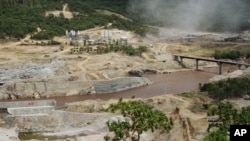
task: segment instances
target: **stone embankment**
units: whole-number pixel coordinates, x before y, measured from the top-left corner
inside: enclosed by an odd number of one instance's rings
[[[41,97],[64,96],[75,95],[90,94],[96,94],[114,92],[120,91],[133,88],[147,85],[152,83],[151,81],[144,77],[123,77],[115,78],[108,80],[88,81],[78,80],[78,78],[72,79],[72,77],[68,78],[52,79],[34,80],[30,80],[13,83],[7,83],[0,87],[0,99],[4,99],[12,98],[10,99],[21,98],[37,98]]]

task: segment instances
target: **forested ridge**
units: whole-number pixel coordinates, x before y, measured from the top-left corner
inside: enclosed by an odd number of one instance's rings
[[[97,26],[105,26],[109,23],[113,23],[112,28],[116,28],[133,31],[141,35],[145,35],[148,32],[157,33],[157,30],[144,25],[150,25],[171,27],[183,22],[178,20],[175,14],[179,12],[188,13],[190,9],[181,9],[176,8],[185,3],[192,1],[193,0],[157,0],[154,2],[146,0],[147,1],[137,0],[63,0],[0,0],[0,39],[17,38],[22,38],[29,33],[35,33],[38,27],[43,31],[32,37],[35,39],[48,39],[58,35],[64,35],[66,29],[83,30]],[[250,7],[250,1],[246,0],[241,0],[236,2],[233,0],[228,0],[223,3],[209,15],[200,19],[201,23],[197,25],[198,29],[210,31],[241,31],[250,29],[250,19],[248,18],[250,14],[249,5]],[[69,11],[73,12],[73,19],[65,19],[62,14],[58,17],[53,15],[45,16],[46,11],[62,10],[64,4],[68,4]],[[97,11],[97,9],[106,10],[123,15],[133,20],[130,20],[123,19],[114,14],[108,15]],[[223,9],[230,9],[231,4],[237,7],[230,11],[231,13],[224,12]],[[151,8],[153,11],[148,8],[152,3],[156,3],[155,8]],[[233,14],[239,12],[241,16],[236,18]],[[232,19],[237,19],[236,22],[228,22]],[[236,5],[238,2],[242,3],[240,6]],[[223,15],[229,15],[233,15],[229,17]],[[185,16],[180,18],[185,20]]]
[[[57,35],[64,35],[66,30],[83,30],[95,27],[96,26],[105,26],[109,23],[113,23],[113,27],[121,29],[130,30],[135,32],[141,35],[145,35],[146,32],[150,31],[150,28],[139,23],[126,20],[122,19],[115,15],[106,15],[100,12],[97,12],[96,9],[102,9],[107,10],[125,15],[126,7],[126,0],[74,0],[52,0],[54,1],[46,0],[41,1],[39,0],[0,0],[0,38],[23,38],[26,34],[31,33],[36,33],[38,26],[42,31],[35,35],[31,38],[38,39],[49,39]],[[68,4],[68,8],[73,14],[73,19],[65,19],[62,13],[60,16],[55,16],[51,14],[49,16],[45,16],[46,11],[62,10],[64,4]]]

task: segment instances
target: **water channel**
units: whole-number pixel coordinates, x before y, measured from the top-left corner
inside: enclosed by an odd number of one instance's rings
[[[218,70],[217,66],[212,68],[207,68],[202,71],[191,71],[193,70],[187,71],[176,72],[165,74],[150,74],[143,76],[146,77],[154,83],[146,86],[145,86],[127,90],[118,92],[102,94],[81,95],[69,96],[62,96],[46,98],[40,98],[43,99],[55,99],[58,107],[62,107],[66,103],[88,100],[102,99],[103,100],[123,98],[129,98],[133,96],[140,98],[147,98],[155,96],[157,96],[165,94],[172,94],[181,93],[198,89],[199,85],[199,83],[205,83],[213,76],[218,74]],[[225,72],[229,70],[228,66],[223,66],[223,67],[222,71]],[[230,67],[230,70],[235,69],[235,67]],[[19,99],[22,100],[31,100],[29,99]]]
[[[129,98],[133,96],[141,98],[145,98],[162,95],[165,94],[169,94],[180,93],[197,89],[199,87],[199,83],[203,83],[207,82],[209,78],[210,78],[215,74],[211,73],[198,71],[187,71],[183,72],[178,72],[167,74],[151,74],[144,77],[146,77],[154,83],[147,86],[140,87],[119,92],[110,93],[104,94],[98,94],[75,96],[69,96],[66,98],[62,96],[58,97],[55,97],[58,106],[61,106],[65,104],[63,103],[79,101],[90,99],[101,99],[106,100],[114,98],[114,99],[123,98]]]

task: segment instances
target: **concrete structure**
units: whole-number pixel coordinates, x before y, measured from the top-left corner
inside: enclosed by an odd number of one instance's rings
[[[105,31],[101,31],[101,38],[104,39],[108,39],[112,38],[113,34],[114,33],[110,30],[103,30]]]
[[[71,31],[66,30],[66,36],[69,42],[73,40],[79,40],[82,36],[80,33],[80,31],[69,30]]]
[[[250,64],[235,62],[227,61],[212,59],[207,58],[195,57],[188,56],[182,55],[173,55],[174,60],[175,60],[182,63],[182,61],[184,58],[189,59],[194,59],[196,62],[196,70],[200,70],[198,69],[199,63],[199,61],[203,61],[214,62],[218,64],[219,66],[219,74],[222,74],[222,64],[224,64],[237,65],[240,70],[241,66],[245,66],[245,68],[246,68],[250,67]]]
[[[144,77],[122,77],[118,78],[115,78],[110,80],[96,81],[94,84],[95,92],[98,94],[103,93],[107,93],[120,91],[129,89],[133,88],[147,85],[152,83],[151,81]]]
[[[41,115],[48,114],[54,111],[56,106],[56,101],[54,100],[32,100],[28,101],[23,101],[5,102],[0,102],[0,109],[4,110],[2,111],[7,111],[9,114],[14,115]]]

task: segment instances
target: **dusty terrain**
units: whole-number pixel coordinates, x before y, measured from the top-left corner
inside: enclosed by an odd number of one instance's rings
[[[71,53],[72,46],[68,45],[66,37],[55,37],[54,40],[61,42],[63,45],[49,46],[40,46],[41,41],[37,41],[31,40],[29,36],[17,42],[12,42],[2,43],[0,47],[0,51],[5,53],[0,55],[1,64],[0,73],[0,79],[1,83],[5,84],[4,89],[1,90],[0,98],[4,98],[6,93],[20,97],[27,97],[32,96],[33,93],[37,91],[40,93],[47,93],[47,92],[36,90],[23,90],[27,88],[20,88],[24,82],[49,81],[56,79],[58,79],[58,83],[54,83],[57,85],[64,82],[64,80],[86,82],[98,80],[109,80],[118,77],[129,77],[128,72],[132,70],[139,70],[144,69],[157,70],[159,73],[177,71],[183,69],[177,62],[173,60],[171,53],[175,53],[175,50],[181,47],[175,44],[177,43],[169,45],[166,41],[158,43],[156,38],[151,36],[143,38],[139,37],[131,32],[115,30],[112,30],[114,39],[118,39],[124,36],[128,38],[128,43],[136,47],[139,45],[144,45],[149,46],[148,52],[143,53],[141,57],[135,56],[129,56],[119,53],[98,54],[94,53]],[[97,28],[81,32],[83,34],[87,34],[91,37],[100,36],[101,32],[105,30]],[[191,61],[185,64],[190,67],[194,66],[194,61]],[[182,46],[183,50],[188,50],[189,46]],[[66,95],[73,95],[75,90],[73,90]],[[90,86],[88,82],[83,87],[89,88]],[[11,85],[20,84],[18,87]],[[15,94],[17,90],[20,94]],[[22,93],[19,89],[23,89]],[[79,94],[79,91],[74,93]],[[41,42],[47,42],[46,40]]]
[[[48,131],[41,135],[48,138],[57,137],[57,140],[65,139],[72,140],[77,139],[80,141],[98,141],[102,140],[103,136],[109,134],[105,123],[108,120],[115,120],[123,118],[119,115],[111,114],[103,112],[111,103],[116,103],[118,100],[111,100],[105,101],[97,100],[89,100],[82,102],[70,103],[65,107],[64,111],[55,111],[49,115],[39,116],[8,116],[1,124],[2,127],[7,127],[4,129],[0,127],[1,134],[0,139],[4,140],[10,137],[13,139],[17,136],[16,132],[43,131]],[[207,123],[206,115],[205,111],[199,110],[203,102],[210,100],[204,98],[196,97],[192,99],[176,95],[165,95],[163,96],[146,99],[135,99],[137,100],[141,100],[147,103],[164,112],[168,116],[173,118],[175,125],[173,129],[170,133],[166,133],[159,130],[153,134],[150,132],[144,133],[141,138],[146,141],[170,140],[173,141],[182,140],[186,141],[197,140],[204,134],[206,133]],[[176,108],[179,108],[179,112],[176,112]],[[9,125],[10,127],[6,126]]]
[[[189,33],[180,33],[176,31],[164,31],[160,37],[156,37],[149,35],[145,37],[140,37],[134,33],[113,29],[113,38],[118,39],[124,36],[128,38],[128,43],[136,47],[140,45],[148,46],[148,51],[140,56],[130,56],[120,53],[110,53],[101,55],[93,53],[71,53],[72,46],[70,46],[66,37],[55,37],[54,40],[61,42],[61,45],[49,46],[35,45],[41,41],[31,40],[29,35],[23,40],[12,42],[4,42],[0,43],[0,74],[0,81],[2,85],[0,92],[0,98],[10,98],[5,94],[12,90],[6,88],[5,86],[11,84],[26,83],[24,84],[35,83],[42,80],[50,82],[51,87],[60,89],[60,86],[65,88],[61,90],[74,89],[68,94],[73,95],[79,94],[78,91],[72,91],[80,87],[85,87],[91,91],[92,82],[102,80],[108,81],[120,77],[129,77],[128,71],[146,69],[155,70],[159,73],[170,72],[193,69],[195,66],[195,61],[189,60],[183,60],[188,69],[184,69],[172,58],[172,54],[184,54],[202,56],[210,56],[214,51],[201,46],[220,39],[226,35],[215,34],[211,33],[195,33],[190,37]],[[112,115],[102,111],[111,103],[117,102],[114,100],[105,101],[97,100],[88,100],[82,102],[72,103],[68,103],[65,108],[45,117],[35,116],[20,117],[13,117],[4,115],[0,117],[0,140],[18,140],[17,137],[18,132],[37,131],[42,131],[46,130],[55,132],[44,133],[44,136],[57,136],[60,140],[64,139],[73,140],[76,138],[80,141],[90,141],[101,140],[108,130],[105,125],[106,120],[119,117],[119,115]],[[158,130],[155,134],[149,133],[145,133],[143,139],[147,141],[165,140],[174,141],[192,141],[198,140],[205,134],[208,123],[206,117],[206,113],[202,106],[205,102],[210,102],[208,98],[199,96],[191,98],[185,97],[178,95],[162,95],[162,96],[144,99],[140,99],[150,104],[175,119],[175,125],[173,130],[168,135]],[[97,28],[85,31],[81,31],[82,34],[88,34],[92,37],[98,36],[104,29],[100,28]],[[223,75],[223,78],[242,75],[242,71],[237,71],[232,73]],[[201,68],[218,66],[214,63],[200,62]],[[53,96],[58,95],[65,96],[65,93],[60,93],[54,88],[56,95],[41,94],[41,96]],[[24,97],[29,97],[33,95],[32,91],[27,90],[25,94],[19,94]],[[75,84],[72,82],[77,82],[77,86],[72,86],[67,84]],[[179,113],[174,112],[177,107],[180,109]],[[66,84],[71,88],[64,87]],[[217,77],[212,80],[221,79]],[[12,85],[16,87],[22,85]]]

